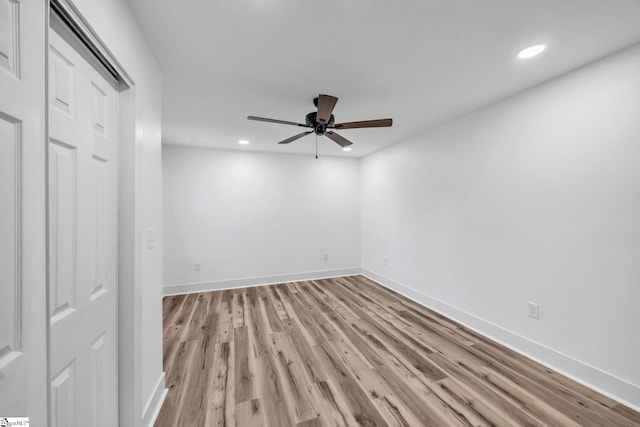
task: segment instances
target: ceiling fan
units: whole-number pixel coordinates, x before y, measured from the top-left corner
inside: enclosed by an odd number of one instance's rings
[[[301,127],[310,128],[313,130],[303,132],[279,142],[279,144],[288,144],[301,138],[311,133],[321,136],[326,136],[335,142],[343,148],[353,144],[352,142],[331,130],[334,129],[352,129],[359,128],[390,127],[392,124],[392,118],[340,123],[335,123],[334,117],[332,113],[337,102],[338,98],[328,95],[321,94],[313,100],[317,110],[306,115],[305,124],[288,121],[251,116],[246,117],[250,120],[262,121],[266,122],[291,125]]]

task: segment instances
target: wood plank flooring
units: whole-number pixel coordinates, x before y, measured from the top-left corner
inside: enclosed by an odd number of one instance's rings
[[[640,426],[640,415],[610,399],[491,341],[361,276],[165,297],[163,303],[164,341],[164,365],[169,391],[156,423],[156,427],[221,426],[271,427],[361,426]]]

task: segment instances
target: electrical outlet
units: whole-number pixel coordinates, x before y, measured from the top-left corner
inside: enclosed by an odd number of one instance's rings
[[[388,266],[389,265],[388,258],[385,257],[383,260],[383,264],[384,266]]]
[[[528,302],[528,316],[536,320],[539,320],[539,305],[535,303],[531,302]]]
[[[195,264],[194,262],[194,270],[197,271],[201,271],[201,264],[200,262],[196,262]]]
[[[324,261],[328,261],[329,259],[329,254],[324,254],[323,257]]]

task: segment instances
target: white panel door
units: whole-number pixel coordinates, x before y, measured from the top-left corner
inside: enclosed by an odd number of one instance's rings
[[[45,3],[21,0],[0,0],[0,416],[30,417],[33,424],[44,424],[46,417],[46,296],[45,171],[44,110],[44,29]]]
[[[117,426],[117,300],[116,277],[117,212],[116,199],[117,177],[117,84],[85,53],[83,47],[53,23],[49,40],[49,251],[50,359],[51,427]]]

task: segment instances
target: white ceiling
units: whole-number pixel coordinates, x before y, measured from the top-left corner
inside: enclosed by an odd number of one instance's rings
[[[326,137],[319,137],[320,154],[359,157],[401,141],[432,126],[532,86],[640,41],[640,0],[290,0],[128,0],[163,71],[163,143],[278,152],[314,153],[314,134],[284,146],[275,143],[303,130],[292,126],[247,121],[245,116],[254,115],[304,123],[305,114],[315,110],[311,100],[321,92],[340,98],[334,112],[337,122],[393,117],[393,128],[344,130],[340,133],[354,142],[353,151],[346,153]],[[522,48],[539,43],[548,44],[546,52],[526,62],[515,57]],[[250,146],[238,146],[238,139],[249,139]]]

